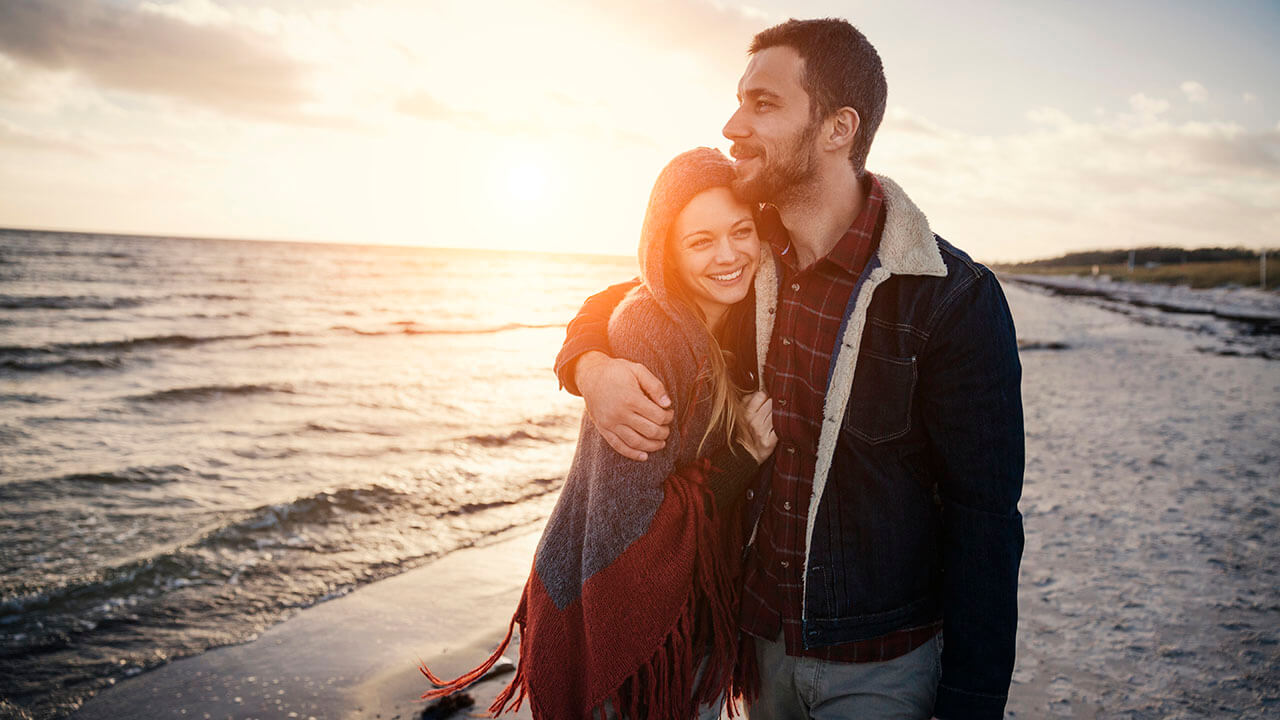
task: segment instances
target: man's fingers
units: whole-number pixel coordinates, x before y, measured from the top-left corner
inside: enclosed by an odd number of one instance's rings
[[[667,408],[671,407],[671,401],[662,382],[644,366],[633,362],[632,370],[641,388],[645,394],[662,408]]]
[[[665,409],[654,403],[644,399],[642,402],[634,403],[631,409],[637,418],[641,418],[655,425],[661,426],[665,426],[670,424],[674,418],[674,412],[669,409]],[[666,437],[665,433],[662,437]]]
[[[616,435],[631,449],[643,452],[654,452],[660,450],[665,446],[665,442],[658,440],[652,440],[643,437],[630,428],[624,425],[616,428]]]
[[[663,441],[667,438],[670,432],[669,427],[652,422],[641,415],[636,414],[629,418],[626,424],[639,435],[652,440]]]
[[[647,460],[647,454],[641,451],[633,449],[627,445],[614,433],[610,431],[598,428],[601,435],[610,446],[621,455],[629,459],[642,462]]]

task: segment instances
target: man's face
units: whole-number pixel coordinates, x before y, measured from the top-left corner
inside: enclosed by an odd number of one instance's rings
[[[731,155],[735,158],[736,181],[733,189],[744,199],[753,202],[779,202],[793,189],[813,177],[817,168],[815,141],[821,122],[812,122],[810,116],[810,100],[801,83],[804,62],[795,49],[785,46],[776,46],[761,51],[752,56],[738,86],[739,107],[723,128],[723,135],[732,141]]]

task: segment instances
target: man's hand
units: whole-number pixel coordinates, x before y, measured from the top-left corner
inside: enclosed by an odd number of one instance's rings
[[[585,354],[576,361],[574,381],[585,402],[587,411],[600,434],[613,449],[623,456],[636,461],[645,461],[649,453],[662,449],[669,432],[668,425],[674,418],[670,400],[661,381],[641,364],[609,357],[597,350]]]
[[[774,431],[772,420],[772,400],[763,392],[757,391],[747,397],[744,406],[750,436],[746,448],[758,464],[762,464],[772,453],[776,447],[778,438]]]

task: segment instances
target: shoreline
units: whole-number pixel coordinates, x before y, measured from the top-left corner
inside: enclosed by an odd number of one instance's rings
[[[1246,287],[1191,288],[1187,286],[1117,280],[1108,276],[1086,277],[1071,275],[1015,274],[1000,274],[1002,279],[1046,290],[1062,296],[1096,297],[1144,308],[1150,308],[1174,314],[1204,314],[1253,326],[1255,330],[1270,334],[1280,333],[1280,292]]]
[[[429,563],[304,610],[244,644],[222,647],[163,665],[101,691],[68,717],[74,720],[109,720],[156,717],[351,719],[416,720],[427,704],[418,697],[431,687],[417,669],[419,658],[441,676],[453,677],[483,661],[501,641],[525,583],[542,524],[509,530],[481,544],[458,550]],[[511,678],[509,672],[475,684],[467,691],[476,701],[471,713],[486,707]],[[513,642],[506,655],[514,660],[519,642]],[[510,717],[529,718],[527,707]]]

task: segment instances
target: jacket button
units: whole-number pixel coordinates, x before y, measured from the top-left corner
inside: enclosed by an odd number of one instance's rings
[[[752,500],[754,497],[754,491],[750,489],[748,489],[746,493],[746,496],[748,500]]]
[[[783,506],[785,510],[790,510],[791,508],[791,503],[788,501],[784,501]]]
[[[781,339],[784,346],[788,346],[791,345],[791,341],[789,338],[785,337]]]
[[[777,401],[779,407],[785,407],[787,404],[787,400],[784,398],[779,398]]]
[[[784,560],[780,562],[781,567],[785,568],[789,568],[789,562],[785,560]]]
[[[795,447],[791,445],[787,445],[786,448],[786,452],[789,454],[795,454]]]
[[[797,292],[800,290],[800,285],[797,283],[793,283],[791,286],[792,291]]]

